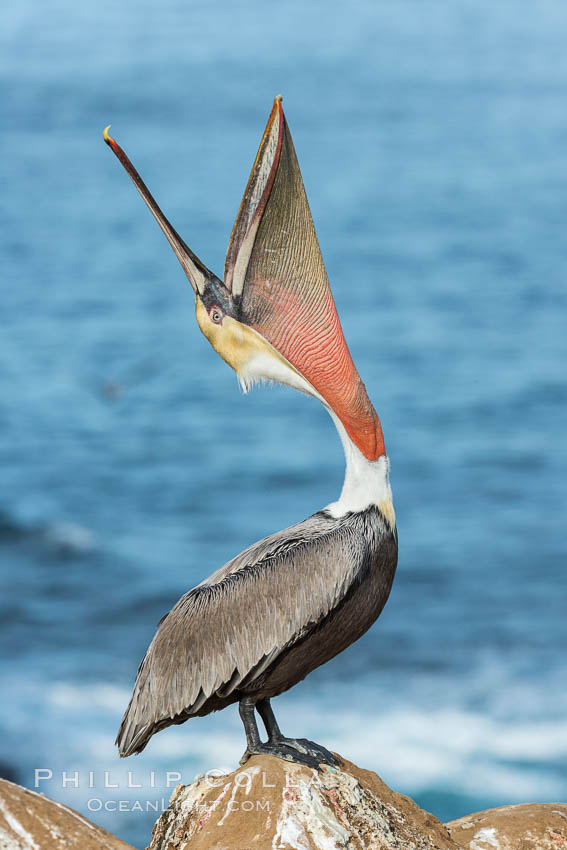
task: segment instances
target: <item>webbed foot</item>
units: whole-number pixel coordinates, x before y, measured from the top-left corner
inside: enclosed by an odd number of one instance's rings
[[[320,770],[320,762],[328,759],[313,755],[308,749],[292,739],[284,739],[276,741],[269,741],[265,743],[259,743],[252,748],[248,747],[240,760],[242,766],[253,755],[272,755],[290,762],[295,762]],[[327,754],[332,758],[331,754]]]
[[[323,763],[333,765],[339,765],[339,760],[331,752],[321,745],[306,739],[297,739],[282,737],[280,743],[292,748],[301,754],[306,755],[311,758],[316,760],[318,764]]]

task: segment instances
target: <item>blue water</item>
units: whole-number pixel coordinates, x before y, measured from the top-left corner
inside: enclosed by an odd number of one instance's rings
[[[401,562],[390,602],[371,633],[274,704],[284,732],[313,737],[370,769],[443,819],[510,802],[565,799],[567,787],[566,575],[567,557],[567,273],[567,61],[564,1],[398,0],[394,3],[247,3],[54,1],[46,6],[24,0],[3,10],[0,43],[2,150],[0,176],[2,292],[0,554],[2,564],[0,758],[3,774],[33,788],[35,768],[54,773],[38,787],[143,848],[156,815],[133,809],[168,797],[166,770],[188,780],[207,767],[235,767],[245,741],[235,708],[157,735],[142,756],[119,763],[112,744],[138,665],[160,617],[182,593],[252,541],[303,518],[337,497],[344,461],[332,423],[316,402],[279,388],[241,395],[235,377],[196,329],[190,288],[168,245],[100,136],[106,123],[128,152],[173,223],[205,262],[220,273],[228,237],[273,97],[282,92],[333,290],[353,356],[384,424],[399,528]]]

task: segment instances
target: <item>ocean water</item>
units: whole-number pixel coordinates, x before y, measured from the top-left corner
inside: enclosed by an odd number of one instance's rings
[[[54,1],[44,6],[23,0],[2,10],[0,69],[2,84],[0,187],[2,288],[0,489],[1,635],[0,767],[3,775],[67,803],[141,849],[179,774],[185,782],[206,768],[234,768],[245,744],[236,708],[159,733],[141,756],[120,762],[112,745],[138,666],[159,619],[180,595],[254,540],[305,517],[337,497],[343,478],[343,456],[333,425],[317,403],[279,387],[241,395],[234,376],[197,330],[191,290],[171,250],[100,135],[108,122],[179,232],[210,267],[220,273],[230,231],[274,94],[282,93],[329,276],[352,354],[383,422],[399,528],[400,560],[393,592],[380,620],[359,642],[273,704],[284,732],[316,739],[370,769],[443,819],[510,802],[566,800],[567,787],[566,569],[567,565],[567,238],[567,62],[564,2],[398,0],[394,3],[259,3]]]

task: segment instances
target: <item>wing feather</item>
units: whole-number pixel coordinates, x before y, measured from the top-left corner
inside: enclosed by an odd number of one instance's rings
[[[139,669],[132,698],[124,716],[117,740],[122,756],[141,750],[155,731],[197,713],[211,697],[227,698],[236,690],[261,675],[283,650],[302,638],[313,626],[327,615],[346,593],[361,559],[354,556],[363,539],[348,522],[320,513],[297,525],[269,537],[250,547],[180,599],[162,621]]]

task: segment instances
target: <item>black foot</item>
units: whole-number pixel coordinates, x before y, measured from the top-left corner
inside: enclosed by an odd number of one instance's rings
[[[240,761],[241,766],[253,755],[262,754],[275,756],[290,762],[300,763],[315,769],[320,770],[320,762],[328,760],[313,755],[304,748],[293,746],[288,742],[288,738],[280,741],[261,743],[251,749],[247,748]],[[293,741],[293,744],[301,745],[301,742]],[[330,753],[328,755],[333,758]]]
[[[339,765],[339,760],[333,754],[324,747],[314,742],[304,739],[295,739],[282,737],[281,742],[288,747],[291,747],[299,752],[317,760],[318,763],[323,763],[333,765]]]
[[[323,747],[306,739],[291,739],[282,737],[281,740],[260,743],[251,750],[248,747],[239,762],[242,766],[251,755],[262,754],[273,755],[288,761],[299,763],[320,770],[320,764],[338,765],[339,761],[333,754]]]

